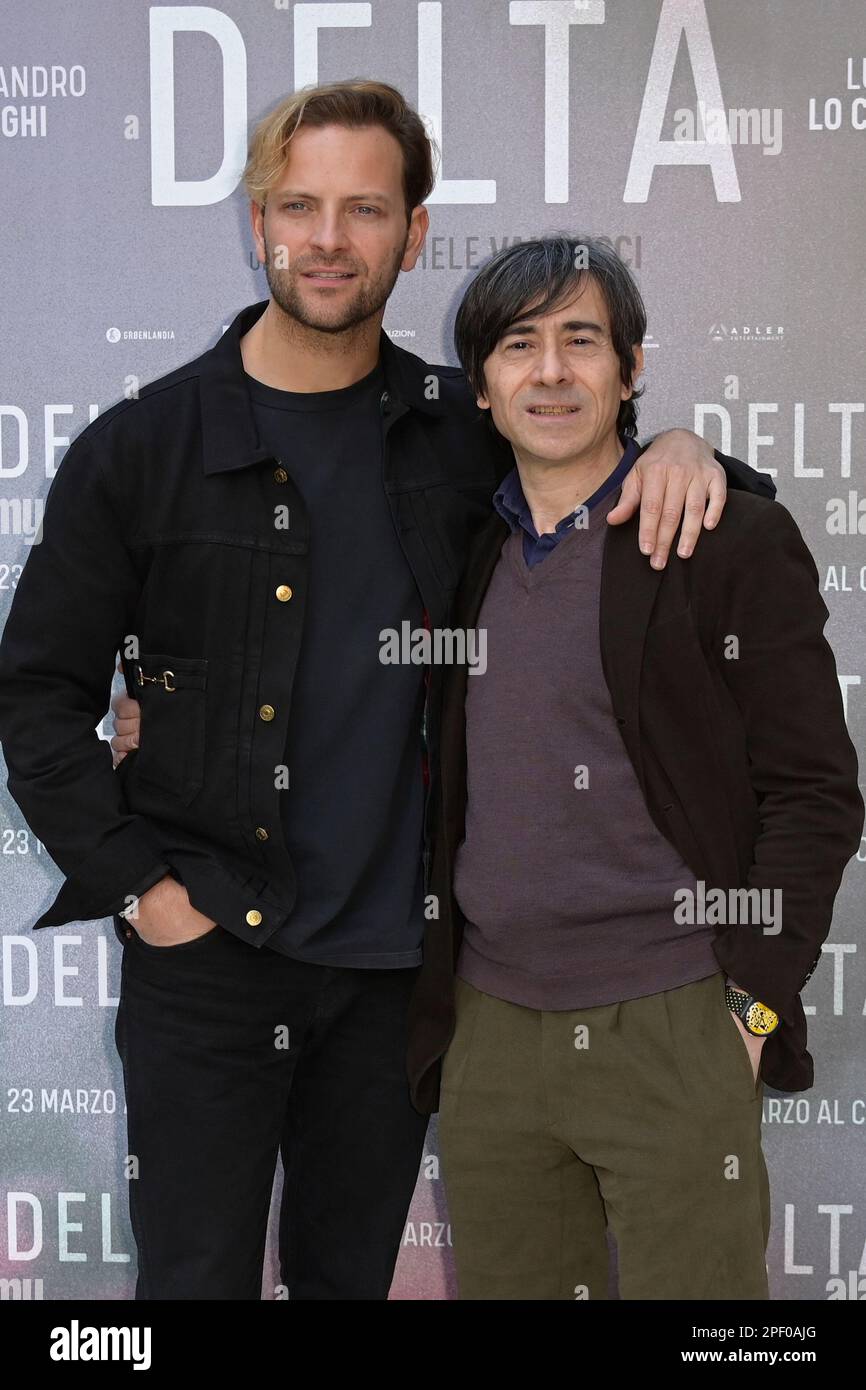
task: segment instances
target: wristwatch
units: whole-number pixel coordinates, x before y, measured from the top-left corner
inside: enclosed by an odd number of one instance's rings
[[[764,1037],[772,1033],[778,1028],[780,1021],[778,1014],[767,1005],[745,992],[726,984],[725,997],[728,1007],[740,1018],[748,1032],[755,1036]]]

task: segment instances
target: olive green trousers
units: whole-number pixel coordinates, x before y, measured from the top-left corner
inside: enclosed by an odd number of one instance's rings
[[[457,1027],[443,1065],[438,1139],[461,1299],[606,1299],[609,1295],[607,1227],[616,1242],[619,1298],[672,1300],[769,1299],[765,1255],[770,1223],[769,1181],[761,1145],[763,1082],[754,1080],[751,1059],[724,997],[724,974],[720,971],[693,983],[628,1001],[573,1011],[540,1011],[503,1001],[456,979]]]

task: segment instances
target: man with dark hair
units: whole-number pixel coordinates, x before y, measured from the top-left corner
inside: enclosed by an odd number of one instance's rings
[[[479,403],[512,446],[516,464],[494,495],[495,512],[473,543],[451,620],[455,628],[483,632],[487,669],[470,682],[465,667],[451,669],[444,696],[432,881],[441,909],[426,931],[424,964],[411,1009],[410,1073],[415,1102],[435,1109],[442,1053],[439,1135],[462,1298],[606,1298],[608,1286],[606,1226],[617,1239],[620,1296],[639,1299],[766,1299],[769,1187],[760,1134],[763,1084],[803,1091],[814,1080],[800,991],[817,963],[843,869],[859,843],[864,811],[814,564],[789,511],[754,495],[732,496],[721,523],[687,562],[676,556],[662,575],[634,560],[630,525],[613,531],[604,522],[635,459],[634,379],[643,368],[644,309],[628,270],[613,253],[591,239],[556,236],[508,248],[482,268],[459,308],[455,329],[458,352]]]
[[[607,307],[611,346],[619,361],[621,396],[615,429],[618,437],[637,438],[637,403],[644,390],[634,384],[643,369],[643,342],[647,327],[646,311],[636,283],[615,251],[603,242],[592,237],[576,241],[565,233],[526,243],[528,250],[508,249],[488,263],[469,288],[462,301],[455,320],[455,346],[470,385],[477,397],[484,393],[484,365],[497,346],[506,328],[514,330],[534,290],[541,296],[532,313],[543,316],[572,299],[587,277],[599,288]],[[484,415],[490,429],[496,431],[493,413],[488,409]]]

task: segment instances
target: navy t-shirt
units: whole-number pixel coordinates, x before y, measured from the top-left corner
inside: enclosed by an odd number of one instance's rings
[[[343,389],[300,394],[272,388],[246,375],[261,443],[282,461],[303,498],[310,517],[310,554],[303,636],[293,689],[285,758],[290,786],[280,793],[286,842],[297,874],[298,896],[291,917],[267,944],[285,955],[315,963],[370,968],[408,967],[420,963],[424,918],[424,888],[421,850],[424,800],[421,730],[424,699],[423,666],[381,663],[379,632],[408,620],[414,629],[423,625],[422,601],[393,524],[383,482],[383,443],[380,401],[385,382],[381,362],[366,377]]]

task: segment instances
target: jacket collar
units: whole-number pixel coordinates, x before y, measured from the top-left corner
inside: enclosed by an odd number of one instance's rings
[[[259,440],[240,349],[240,340],[258,319],[270,302],[266,299],[246,307],[238,313],[215,346],[200,357],[198,365],[203,445],[203,466],[205,474],[228,471],[271,459],[273,455]],[[412,408],[434,418],[445,413],[448,405],[441,398],[429,399],[427,393],[429,379],[436,371],[419,358],[392,343],[386,332],[380,329],[380,355],[392,408],[392,418]]]

